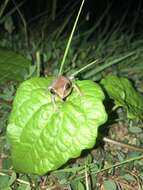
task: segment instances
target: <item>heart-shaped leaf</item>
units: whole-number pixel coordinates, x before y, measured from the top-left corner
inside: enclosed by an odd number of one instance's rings
[[[19,172],[29,173],[33,173],[41,175],[49,171],[57,169],[65,163],[71,158],[78,157],[83,149],[85,149],[93,147],[96,141],[98,127],[106,121],[107,117],[103,103],[104,95],[102,90],[99,85],[91,81],[87,80],[79,81],[78,79],[75,83],[79,86],[81,92],[80,96],[75,87],[65,102],[56,97],[56,109],[51,99],[51,94],[48,89],[48,87],[52,82],[54,78],[50,77],[47,78],[34,78],[23,82],[17,91],[9,121],[7,132],[11,145],[12,159],[15,170]]]

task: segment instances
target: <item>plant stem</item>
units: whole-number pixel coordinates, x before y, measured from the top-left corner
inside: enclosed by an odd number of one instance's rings
[[[75,76],[84,70],[91,66],[99,60],[94,60],[94,61],[83,67],[77,71],[72,74],[71,76],[75,77],[73,76]]]
[[[85,1],[86,0],[82,0],[82,2],[80,8],[78,12],[78,14],[74,23],[74,26],[73,27],[68,41],[64,54],[60,67],[59,74],[58,73],[59,76],[62,75],[63,71],[63,67],[65,63],[66,58],[70,47],[73,36],[77,25],[77,23],[79,19],[80,14],[83,7],[83,5]]]
[[[121,146],[125,148],[127,148],[131,150],[142,152],[143,152],[143,148],[133,145],[124,143],[119,141],[114,140],[107,137],[104,137],[103,140],[104,142],[111,143],[116,145]]]
[[[108,170],[118,167],[120,167],[125,164],[130,163],[130,162],[138,160],[143,159],[143,153],[142,155],[133,157],[134,158],[130,158],[121,162],[115,164],[105,168],[101,169],[100,169],[96,171],[91,172],[90,175],[97,175],[97,174],[105,171]],[[85,171],[84,170],[80,172],[79,173],[79,177],[78,177],[75,179],[74,180],[80,180],[84,178],[85,176]],[[91,164],[89,164],[89,168],[90,166],[91,165],[92,165],[91,169],[90,167],[91,171],[93,166],[94,169],[94,165]],[[72,177],[71,175],[71,181],[72,179],[73,181]]]
[[[56,17],[56,12],[57,4],[57,0],[53,0],[52,7],[52,20],[54,21]]]
[[[9,1],[10,0],[5,0],[3,4],[2,6],[1,4],[0,11],[0,19],[2,15]]]
[[[29,48],[29,41],[28,30],[26,21],[24,17],[16,3],[15,0],[12,0],[13,4],[14,4],[19,15],[23,23],[25,36],[25,40],[27,48]]]
[[[104,171],[109,170],[116,167],[120,167],[121,165],[126,164],[130,162],[138,160],[143,159],[143,155],[139,155],[141,156],[138,156],[131,158],[128,159],[113,165],[102,169],[96,172],[93,172],[93,174],[97,174]]]
[[[41,62],[40,55],[40,51],[37,51],[36,54],[36,61],[37,73],[37,77],[40,77],[40,72]]]
[[[121,57],[111,61],[108,63],[109,62],[102,64],[102,65],[97,67],[96,70],[91,71],[88,75],[88,77],[89,79],[92,75],[96,75],[98,73],[111,66],[117,64],[122,61],[134,55],[135,55],[136,52],[134,51],[132,52],[131,52]],[[87,75],[84,76],[86,79]]]

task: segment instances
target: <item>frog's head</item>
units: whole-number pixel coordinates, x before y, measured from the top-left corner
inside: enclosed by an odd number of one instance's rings
[[[49,86],[48,90],[49,89],[52,94],[56,95],[62,99],[65,99],[70,93],[72,89],[72,84],[71,80],[67,77],[63,76],[58,77],[55,81],[54,79],[53,83]]]

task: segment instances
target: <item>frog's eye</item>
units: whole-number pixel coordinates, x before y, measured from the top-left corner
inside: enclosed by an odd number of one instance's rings
[[[65,89],[68,90],[71,88],[71,84],[69,83],[68,82],[65,86]]]
[[[51,94],[55,94],[55,92],[53,88],[51,88],[50,91]]]

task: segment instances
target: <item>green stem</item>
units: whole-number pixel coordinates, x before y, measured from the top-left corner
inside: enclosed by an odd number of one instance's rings
[[[96,63],[98,60],[94,60],[94,61],[83,67],[77,71],[72,74],[71,76],[75,77],[73,76],[75,76],[84,70]]]
[[[69,48],[71,44],[72,39],[77,25],[77,23],[79,19],[80,14],[83,7],[83,5],[85,1],[86,0],[82,0],[82,2],[80,8],[78,12],[78,14],[74,23],[74,26],[73,27],[68,41],[64,54],[60,67],[59,74],[59,76],[62,75],[63,71],[63,67],[65,63],[66,58],[69,50]]]
[[[37,77],[40,77],[40,70],[41,62],[40,55],[40,51],[37,51],[36,54],[36,59],[37,73]]]
[[[88,74],[88,78],[92,77],[92,76],[97,74],[98,73],[111,66],[117,64],[122,61],[130,57],[131,56],[135,55],[136,52],[134,51],[132,52],[131,52],[126,55],[116,59],[108,63],[104,63],[104,64],[96,68],[97,69],[90,72],[90,73],[85,75],[84,77],[85,77],[86,79]]]
[[[2,6],[1,4],[0,11],[0,19],[2,15],[9,1],[10,0],[5,0],[3,4]]]
[[[91,174],[97,174],[104,171],[109,170],[113,168],[123,166],[121,165],[126,164],[130,162],[138,160],[143,159],[143,153],[142,155],[131,158],[128,159],[118,163],[102,169],[97,170],[96,172],[92,172]],[[70,172],[74,172],[72,173],[79,172],[81,176],[83,174],[85,173],[85,166],[80,166],[78,167],[68,168],[57,170],[52,172],[54,175],[54,173],[67,172],[67,173]],[[90,169],[90,170],[94,169],[94,165],[96,164],[92,163],[87,165]],[[81,178],[82,178],[82,176],[78,177]]]
[[[143,155],[139,155],[141,156],[137,156],[123,161],[118,163],[102,169],[100,169],[94,172],[91,171],[90,176],[91,175],[97,175],[97,174],[105,171],[108,170],[118,167],[122,167],[121,166],[130,162],[138,160],[143,159]],[[85,176],[85,171],[84,170],[80,172],[79,173],[79,177],[74,178],[72,179],[72,175],[71,178],[72,181],[73,179],[76,180],[80,180],[84,178]],[[92,167],[94,170],[94,165],[90,164],[87,166],[91,168],[89,169],[92,170]]]
[[[15,0],[12,0],[13,4],[14,4],[19,15],[23,23],[25,36],[25,40],[27,48],[29,48],[29,41],[28,30],[26,21],[24,17],[16,3]]]
[[[121,162],[108,167],[102,169],[96,172],[91,173],[93,174],[97,174],[104,171],[109,170],[113,168],[123,166],[121,165],[126,164],[130,162],[138,160],[143,159],[143,155],[139,155],[141,156],[138,156],[125,160]]]
[[[56,17],[56,12],[57,4],[57,0],[53,0],[52,7],[52,20],[54,21]]]

